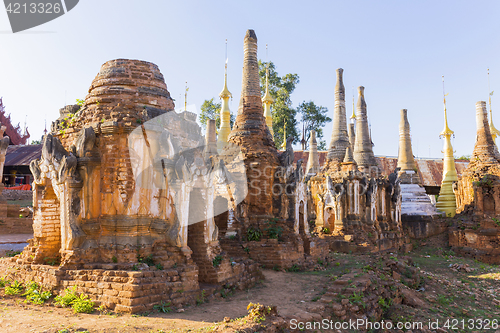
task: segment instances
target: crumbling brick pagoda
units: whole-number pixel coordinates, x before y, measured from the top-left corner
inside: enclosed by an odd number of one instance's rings
[[[477,132],[475,145],[469,165],[463,173],[455,186],[457,205],[457,224],[449,230],[450,245],[457,253],[474,257],[479,260],[493,264],[500,264],[500,157],[498,149],[493,140],[488,123],[488,119],[485,101],[476,102],[476,114]]]

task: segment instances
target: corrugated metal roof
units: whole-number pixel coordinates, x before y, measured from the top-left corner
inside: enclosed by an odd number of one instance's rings
[[[424,186],[441,186],[443,166],[443,159],[429,158],[430,159],[420,158],[416,158],[415,161],[417,166],[418,172]],[[397,165],[397,157],[375,156],[382,175],[388,175],[394,171]],[[294,151],[294,162],[296,163],[299,159],[303,159],[304,171],[307,163],[309,152],[299,151]],[[469,161],[461,160],[455,160],[455,166],[459,178],[470,162]],[[326,161],[327,151],[318,151],[321,166],[323,166]]]
[[[12,145],[8,146],[6,154],[5,165],[3,166],[16,166],[23,165],[28,166],[32,160],[41,158],[42,147],[41,143],[38,145]]]

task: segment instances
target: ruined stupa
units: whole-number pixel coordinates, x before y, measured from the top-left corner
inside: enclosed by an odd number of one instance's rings
[[[244,56],[241,97],[237,117],[228,141],[241,149],[247,177],[248,195],[234,210],[234,220],[232,224],[237,233],[223,240],[222,247],[232,256],[249,256],[267,267],[287,267],[304,264],[305,256],[324,257],[327,253],[327,247],[321,248],[310,234],[307,219],[307,192],[302,164],[294,165],[294,155],[292,145],[292,138],[287,138],[284,152],[279,153],[274,144],[272,136],[264,118],[258,69],[257,50],[257,38],[254,30],[247,30],[244,40]],[[241,249],[248,248],[247,254]],[[245,241],[243,247],[241,241]]]
[[[400,181],[401,193],[402,197],[401,212],[403,225],[412,238],[419,238],[428,237],[442,231],[434,221],[439,215],[435,207],[432,203],[423,186],[420,178],[417,172],[417,168],[412,151],[410,128],[406,109],[402,109],[400,113],[399,138],[399,151],[397,168],[399,169],[398,174]]]
[[[476,103],[476,117],[477,129],[476,142],[469,165],[463,172],[456,186],[457,210],[460,218],[449,233],[450,245],[457,252],[463,255],[471,256],[479,260],[493,264],[500,264],[500,224],[498,220],[500,216],[500,160],[498,150],[492,138],[487,116],[486,102],[481,101]]]
[[[319,157],[317,147],[316,133],[313,129],[310,134],[309,152],[307,164],[306,169],[306,174],[314,174],[320,171]]]
[[[377,166],[371,147],[366,116],[366,106],[363,95],[363,87],[359,88],[358,112],[356,124],[355,149],[353,154],[345,126],[345,112],[344,89],[342,82],[342,70],[338,70],[335,98],[335,111],[334,118],[338,119],[334,126],[329,153],[331,158],[321,171],[309,179],[308,184],[313,206],[311,217],[315,219],[316,230],[329,242],[331,250],[346,252],[376,252],[391,249],[399,249],[402,245],[401,206],[401,196],[397,174],[393,174],[388,178],[378,177],[378,172],[369,173],[371,167]],[[364,164],[362,170],[358,169],[360,162]]]
[[[247,260],[230,259],[220,248],[218,239],[219,231],[214,216],[217,211],[214,189],[228,188],[226,166],[214,157],[217,153],[214,122],[209,122],[207,139],[202,137],[195,115],[189,112],[174,113],[174,106],[161,73],[155,64],[137,60],[118,59],[104,63],[93,81],[83,105],[53,124],[51,133],[45,135],[41,159],[32,161],[30,167],[34,176],[34,237],[19,257],[0,262],[0,269],[20,281],[35,281],[56,293],[71,285],[105,307],[124,312],[144,312],[160,302],[170,302],[175,306],[193,302],[201,292],[199,283],[237,287],[251,285],[260,275],[257,264]],[[12,273],[11,263],[22,263],[22,268]],[[110,276],[117,278],[109,283]]]
[[[356,128],[354,149],[353,154],[360,171],[367,173],[375,172],[376,175],[378,172],[376,168],[377,164],[372,147],[373,145],[370,136],[367,115],[367,108],[364,96],[364,87],[360,86],[358,89],[358,95],[356,119]]]
[[[335,163],[339,163],[343,161],[345,154],[345,150],[349,144],[349,139],[347,131],[346,119],[345,96],[345,90],[343,82],[343,69],[340,68],[336,70],[337,79],[335,87],[334,97],[335,97],[334,101],[333,124],[331,140],[329,145],[327,159]]]

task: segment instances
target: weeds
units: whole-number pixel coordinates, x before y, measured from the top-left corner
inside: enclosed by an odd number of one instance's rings
[[[168,313],[172,312],[171,306],[171,302],[166,302],[162,301],[158,304],[154,305],[154,309],[160,312],[164,313]]]
[[[217,267],[222,263],[223,259],[223,257],[219,255],[217,255],[212,261],[213,267]]]
[[[247,240],[250,241],[260,241],[261,237],[262,239],[263,234],[261,230],[252,226],[250,226],[247,231]]]
[[[26,301],[24,302],[28,302],[34,304],[40,305],[46,302],[52,295],[53,294],[49,291],[42,291],[40,286],[35,282],[30,282],[26,287],[26,292],[21,295],[26,297]]]
[[[82,294],[78,295],[76,291],[76,285],[72,288],[68,288],[64,291],[64,295],[60,295],[56,296],[55,300],[55,304],[63,307],[67,307],[71,306],[75,313],[91,313],[94,311],[94,307],[95,303],[90,299],[89,299],[88,295]]]
[[[200,305],[206,302],[207,301],[206,298],[206,291],[204,290],[202,290],[201,295],[197,297],[196,301],[196,305]]]
[[[11,284],[9,286],[5,287],[5,294],[8,295],[17,295],[21,293],[24,288],[22,284],[16,280]]]

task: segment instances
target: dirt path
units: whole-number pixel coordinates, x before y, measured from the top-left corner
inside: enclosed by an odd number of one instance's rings
[[[311,304],[311,299],[320,294],[328,278],[323,275],[300,274],[265,270],[264,274],[266,279],[254,288],[244,291],[236,291],[226,298],[214,298],[201,305],[186,307],[184,312],[180,313],[175,312],[166,314],[155,312],[144,316],[130,315],[99,315],[97,311],[93,314],[73,314],[70,309],[62,309],[51,306],[36,306],[24,304],[21,298],[4,297],[0,303],[0,332],[65,332],[87,331],[92,332],[142,332],[181,331],[185,329],[200,329],[212,326],[216,322],[222,321],[224,317],[237,318],[247,315],[247,306],[250,302],[268,305],[276,305],[280,314],[284,317],[290,317],[300,311],[307,311],[307,306]]]

